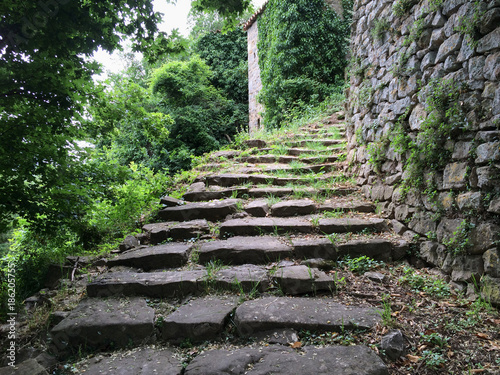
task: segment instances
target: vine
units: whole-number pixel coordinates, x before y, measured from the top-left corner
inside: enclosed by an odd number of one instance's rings
[[[322,101],[334,91],[336,87],[343,84],[350,29],[352,0],[343,0],[343,19],[323,0],[299,0],[295,1],[279,0],[270,0],[265,11],[259,20],[259,39],[258,44],[259,62],[263,87],[259,99],[265,108],[264,121],[267,127],[278,127],[282,121],[285,110],[289,110],[301,102],[307,104],[316,104]]]

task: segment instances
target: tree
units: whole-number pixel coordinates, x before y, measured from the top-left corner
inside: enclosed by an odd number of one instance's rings
[[[100,94],[92,79],[92,75],[99,71],[98,65],[89,58],[100,47],[109,52],[119,49],[121,40],[126,37],[131,39],[134,51],[143,51],[154,60],[168,44],[168,38],[163,34],[156,33],[161,14],[154,13],[151,0],[55,0],[25,1],[3,0],[0,5],[0,176],[0,221],[4,223],[10,220],[12,214],[18,214],[43,226],[56,223],[63,217],[71,218],[73,202],[51,199],[50,195],[55,187],[63,190],[72,184],[71,172],[74,154],[78,152],[77,140],[86,136],[83,127],[86,105],[89,100]],[[216,0],[206,4],[196,4],[200,9],[220,3],[226,15],[244,8],[247,2],[243,0],[232,1],[230,7],[220,0]]]
[[[353,7],[351,0],[344,0],[344,15],[342,19],[324,0],[270,0],[259,22],[259,40],[258,44],[259,58],[263,88],[260,95],[260,101],[265,105],[265,115],[264,119],[266,126],[276,127],[282,121],[284,112],[301,103],[320,102],[331,93],[334,87],[343,84],[344,70],[347,64],[348,40],[351,19],[349,9]]]

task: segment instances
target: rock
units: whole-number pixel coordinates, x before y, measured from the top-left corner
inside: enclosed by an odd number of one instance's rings
[[[314,294],[319,291],[335,291],[336,287],[334,280],[325,273],[314,268],[310,268],[304,265],[296,265],[287,267],[279,268],[274,275],[271,276],[273,283],[279,286],[280,290],[284,293],[290,295],[295,295],[308,293],[312,293]]]
[[[495,49],[500,48],[500,28],[497,27],[496,29],[488,34],[478,41],[476,49],[478,53],[482,53],[494,50]]]
[[[266,201],[262,200],[256,200],[251,202],[244,207],[244,210],[249,214],[255,217],[266,217],[269,213],[269,207]]]
[[[477,157],[475,161],[476,164],[486,163],[489,162],[496,161],[500,160],[500,142],[489,142],[481,144],[477,147],[476,152]]]
[[[388,371],[385,365],[377,355],[366,346],[337,346],[320,348],[308,347],[299,352],[291,348],[280,346],[270,346],[257,348],[245,348],[229,350],[210,350],[196,357],[186,368],[185,375],[205,375],[238,374],[258,375],[273,374],[279,375],[300,374],[371,375],[388,375]]]
[[[301,330],[316,330],[337,331],[342,325],[343,329],[364,328],[371,328],[382,319],[376,309],[347,306],[337,303],[334,299],[320,298],[269,297],[245,302],[236,309],[235,318],[236,328],[241,336],[251,336],[256,332],[279,328],[285,328]]]
[[[323,271],[329,271],[334,269],[337,267],[337,263],[335,261],[331,260],[324,259],[318,258],[319,259],[312,258],[314,259],[307,259],[301,262],[301,265],[303,265],[307,266],[311,268],[316,268]]]
[[[500,9],[498,8],[494,8],[489,10],[484,14],[483,14],[481,18],[481,22],[479,26],[479,30],[482,35],[487,34],[497,28],[500,23]]]
[[[125,239],[119,246],[119,250],[122,252],[139,246],[139,242],[135,236],[128,235]]]
[[[489,206],[488,211],[489,212],[497,214],[500,214],[500,198],[498,198],[491,201]]]
[[[181,306],[174,312],[163,319],[162,324],[162,335],[165,340],[179,343],[187,339],[196,342],[215,339],[223,332],[228,315],[238,306],[237,302],[238,298],[234,296],[218,297],[208,296],[204,298],[195,299]]]
[[[437,53],[436,59],[436,63],[444,62],[446,58],[456,51],[460,49],[463,37],[460,33],[456,33],[452,35],[441,44]]]
[[[256,139],[249,139],[251,140],[246,140],[243,142],[245,146],[246,146],[249,148],[263,148],[267,146],[267,144],[264,140]]]
[[[188,192],[183,195],[183,197],[186,201],[197,202],[216,200],[233,197],[240,196],[248,193],[249,189],[247,188],[232,188],[230,189],[220,190],[210,191],[212,190],[206,191],[202,191]]]
[[[88,375],[141,375],[158,374],[181,375],[183,368],[181,363],[176,354],[169,349],[151,348],[146,347],[122,352],[116,352],[109,356],[97,356],[77,364],[79,372]]]
[[[477,175],[477,180],[475,185],[480,188],[487,188],[495,185],[498,183],[494,181],[498,178],[498,172],[491,166],[486,166],[484,167],[476,168],[475,171],[476,177]]]
[[[51,330],[52,342],[58,352],[62,352],[68,349],[77,349],[82,346],[85,350],[93,349],[104,349],[110,347],[123,347],[133,344],[137,345],[150,337],[154,332],[154,310],[146,304],[146,300],[142,298],[122,299],[96,299],[90,298],[83,301],[71,312],[69,316]]]
[[[168,244],[150,247],[144,247],[124,253],[112,259],[108,260],[108,264],[110,267],[117,266],[124,266],[137,268],[141,268],[145,270],[181,267],[187,263],[193,244],[175,243]]]
[[[445,167],[443,179],[443,185],[444,189],[460,189],[465,187],[467,180],[468,168],[468,164],[465,162],[461,163],[453,163],[449,164]]]
[[[500,254],[498,248],[493,248],[488,250],[483,254],[484,268],[485,273],[490,276],[496,278],[500,277]]]
[[[381,239],[370,239],[366,240],[356,240],[350,241],[346,243],[340,244],[336,246],[337,253],[337,257],[340,258],[344,257],[348,255],[352,258],[359,257],[365,255],[376,260],[387,261],[391,260],[392,243],[389,241]]]
[[[381,349],[385,351],[385,353],[391,360],[395,361],[399,359],[403,355],[405,350],[404,339],[402,334],[400,330],[391,330],[389,333],[382,337],[381,344]]]
[[[472,149],[472,142],[464,142],[460,141],[455,143],[454,150],[452,157],[454,159],[467,159]]]
[[[438,242],[443,243],[449,241],[453,237],[453,233],[456,232],[459,227],[463,221],[462,219],[443,219],[438,226],[436,231]]]
[[[484,272],[484,262],[482,256],[456,256],[453,260],[451,266],[452,271],[451,276],[451,280],[455,282],[462,282],[471,283],[479,281]]]
[[[293,248],[276,237],[264,236],[262,237],[233,237],[227,240],[220,240],[203,243],[199,250],[199,263],[205,264],[212,260],[218,259],[227,264],[262,264],[293,256]]]
[[[269,286],[268,272],[264,267],[251,264],[247,264],[245,265],[237,266],[218,270],[211,281],[215,283],[215,288],[230,291],[234,291],[240,293],[252,293],[256,291],[263,292],[267,290]]]
[[[308,220],[301,218],[248,218],[244,219],[236,219],[223,222],[220,226],[220,236],[237,236],[256,235],[268,233],[285,233],[289,232],[296,233],[311,233],[313,229],[312,223]]]
[[[12,366],[4,367],[0,368],[0,375],[48,375],[48,372],[34,359],[29,359],[21,363],[17,364],[15,368],[11,367]]]
[[[295,256],[300,259],[317,258],[331,260],[337,260],[337,255],[336,248],[330,239],[326,238],[319,239],[294,239],[292,240]]]
[[[50,324],[52,327],[56,325],[69,316],[69,312],[65,311],[53,311],[50,315],[49,320]]]
[[[481,192],[470,192],[458,195],[456,201],[458,206],[460,210],[465,210],[469,209],[478,210],[481,208],[482,201],[481,200]]]
[[[159,218],[163,220],[174,221],[187,221],[199,219],[205,219],[209,221],[217,221],[223,219],[227,216],[238,211],[238,203],[241,202],[237,199],[227,199],[222,201],[191,203],[182,206],[174,207],[170,207],[160,210],[158,214]]]
[[[488,276],[484,276],[481,281],[482,286],[481,295],[494,306],[500,306],[500,278],[495,278]]]
[[[362,275],[370,280],[379,283],[383,283],[386,279],[386,275],[383,274],[379,272],[366,272]]]
[[[408,226],[410,229],[422,235],[425,235],[430,232],[434,233],[436,231],[437,225],[430,214],[416,214],[409,223]]]
[[[210,228],[206,219],[201,219],[197,220],[188,221],[173,225],[168,230],[168,238],[172,238],[172,240],[189,240],[189,239],[201,237],[202,235],[210,233]],[[152,244],[153,242],[153,232],[151,232]]]
[[[426,114],[425,108],[422,104],[418,104],[413,110],[410,115],[409,121],[411,130],[416,131],[414,130],[419,130],[422,123],[425,119],[427,116],[427,112]]]
[[[285,217],[301,215],[306,215],[314,213],[316,210],[316,205],[314,201],[307,199],[301,200],[289,200],[276,203],[271,208],[272,215],[278,217]]]
[[[470,234],[470,239],[472,247],[469,251],[470,254],[483,254],[484,252],[497,244],[500,238],[500,227],[494,224],[490,223],[482,223],[472,230]]]
[[[431,264],[440,267],[442,267],[446,258],[448,254],[445,246],[435,242],[429,241],[425,241],[420,244],[420,255],[422,259]]]
[[[497,81],[500,77],[500,52],[496,52],[498,53],[491,54],[486,57],[485,64],[483,69],[484,77],[485,78],[490,81]]]
[[[391,253],[391,257],[393,261],[398,261],[404,259],[409,254],[410,250],[409,243],[405,240],[400,240],[396,242],[398,243],[393,245],[393,248]]]
[[[182,200],[177,199],[169,196],[165,196],[161,198],[161,204],[166,205],[164,206],[171,207],[180,206],[186,203]]]
[[[87,295],[90,297],[101,297],[122,295],[127,296],[144,296],[162,298],[166,298],[183,297],[192,294],[199,294],[202,288],[202,283],[206,275],[206,270],[195,270],[191,271],[170,271],[145,273],[123,272],[114,272],[101,275],[87,285]]]
[[[483,71],[485,64],[485,56],[478,56],[471,58],[469,61],[468,67],[469,73],[469,79],[474,80],[480,80],[484,79]]]
[[[387,230],[387,226],[384,219],[372,219],[366,220],[353,218],[351,219],[319,219],[319,228],[320,232],[325,233],[335,233],[356,232],[360,232],[364,230],[373,231],[383,231]]]

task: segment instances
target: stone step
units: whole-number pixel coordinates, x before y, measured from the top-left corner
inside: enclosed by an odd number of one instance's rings
[[[168,348],[159,348],[157,345],[153,347],[148,347],[138,348],[134,350],[128,350],[120,352],[115,352],[110,355],[105,356],[103,355],[95,356],[89,359],[72,365],[72,369],[77,371],[74,373],[89,375],[142,375],[157,374],[180,375],[183,373],[183,367],[178,355]]]
[[[215,175],[210,175],[197,178],[196,181],[205,183],[206,185],[205,189],[210,189],[214,186],[221,187],[235,187],[235,189],[245,189],[239,185],[249,184],[254,185],[268,185],[283,186],[291,183],[294,184],[306,184],[311,182],[311,179],[298,177],[278,177],[270,175],[240,174],[219,174]],[[329,175],[327,176],[315,176],[314,181],[322,181],[331,179],[337,177],[336,175]],[[233,189],[227,189],[226,194],[232,193]]]
[[[312,164],[335,163],[339,159],[339,155],[335,155],[325,156],[327,155],[312,157],[304,158],[300,158],[296,156],[289,156],[267,155],[257,155],[255,156],[250,156],[244,157],[237,159],[240,163],[261,164],[269,164],[274,163],[289,164],[293,162],[300,162],[308,164]]]
[[[161,330],[163,339],[175,343],[181,343],[187,339],[194,343],[209,340],[214,340],[223,332],[230,314],[235,310],[238,305],[238,297],[234,296],[207,296],[207,297],[195,299],[181,306],[174,312],[163,318]]]
[[[239,169],[240,173],[248,174],[264,172],[267,173],[287,173],[296,175],[313,173],[337,171],[341,171],[344,165],[345,164],[335,162],[333,163],[325,163],[309,165],[302,163],[298,166],[290,166],[287,164],[276,164],[264,165],[256,167],[243,167]]]
[[[367,220],[354,218],[332,219],[320,219],[318,225],[314,225],[309,218],[301,217],[293,218],[254,218],[234,219],[223,222],[220,226],[220,237],[258,235],[272,233],[276,234],[293,233],[312,233],[316,232],[324,234],[367,231],[374,232],[379,232],[387,230],[385,220],[381,219],[369,219]]]
[[[111,348],[122,348],[131,345],[138,345],[149,338],[154,334],[154,310],[148,306],[145,299],[141,298],[119,299],[88,298],[80,302],[78,306],[70,312],[69,316],[64,319],[51,330],[52,345],[54,350],[59,353],[65,353],[69,352],[78,353],[78,349],[87,350],[97,350]]]
[[[332,277],[321,271],[316,268],[311,268],[305,265],[292,265],[294,266],[280,267],[271,277],[271,281],[273,285],[276,285],[281,292],[288,295],[297,295],[309,293],[315,294],[318,292],[328,292],[333,293],[336,289],[335,282]]]
[[[109,259],[107,263],[109,267],[120,266],[124,266],[138,268],[145,270],[182,267],[187,263],[193,246],[192,244],[176,243],[162,245],[149,247],[144,246],[131,250],[125,252],[114,258]]]
[[[323,271],[303,265],[294,265],[291,261],[271,271],[264,267],[253,264],[247,264],[231,267],[218,266],[212,269],[207,264],[207,268],[188,271],[140,272],[127,271],[109,272],[98,277],[87,285],[87,293],[88,297],[139,296],[157,298],[181,298],[203,294],[212,290],[234,292],[239,293],[264,292],[279,286],[282,292],[292,295],[307,293],[315,293],[321,291],[331,292],[335,290],[334,280]],[[215,257],[209,260],[219,259]]]
[[[353,194],[359,190],[356,188],[324,188],[320,189],[310,188],[275,188],[272,187],[268,188],[256,188],[250,189],[248,195],[252,198],[277,197],[284,197],[291,196],[295,193],[299,193],[305,196],[313,196],[317,195],[324,196],[343,196]]]
[[[316,204],[314,201],[307,199],[302,199],[298,200],[288,200],[276,203],[271,208],[271,215],[275,217],[286,217],[304,215],[308,215],[316,212],[317,210]]]
[[[209,202],[195,203],[190,203],[182,206],[165,208],[159,211],[158,216],[161,220],[170,221],[189,221],[199,219],[205,219],[209,221],[217,221],[225,218],[225,217],[238,211],[238,205],[240,201],[236,199],[225,199],[227,200]]]
[[[320,131],[309,131],[306,133],[299,133],[291,134],[287,136],[278,138],[279,141],[290,139],[301,139],[299,140],[306,139],[318,139],[332,137],[338,137],[345,138],[345,130],[338,128],[332,128],[336,130],[332,130],[331,128]]]
[[[258,332],[280,329],[287,329],[321,331],[335,331],[372,328],[382,320],[378,310],[371,307],[357,307],[343,305],[330,298],[269,297],[244,302],[236,309],[234,320],[236,328],[239,334],[244,337],[252,336]]]
[[[125,296],[141,296],[161,298],[177,298],[189,295],[195,295],[200,294],[203,288],[202,284],[208,273],[204,270],[180,271],[173,271],[140,273],[124,271],[125,272],[109,272],[98,277],[93,281],[87,285],[87,296],[92,297]]]
[[[205,375],[238,374],[259,375],[274,374],[279,375],[302,374],[369,375],[389,375],[388,370],[383,361],[369,348],[365,346],[336,346],[319,348],[306,346],[299,351],[290,347],[278,345],[271,345],[257,348],[217,349],[208,350],[195,358],[186,368],[184,375]]]
[[[203,243],[198,251],[200,264],[206,264],[217,259],[225,264],[263,264],[288,258],[338,260],[348,255],[353,258],[365,255],[377,260],[389,261],[394,247],[390,241],[383,239],[371,239],[355,240],[342,243],[336,243],[327,237],[309,238],[293,238],[291,244],[287,239],[274,236],[266,236],[250,237],[238,236],[223,240],[219,240]]]
[[[264,264],[293,256],[293,248],[280,238],[276,237],[264,236],[262,237],[233,237],[227,240],[222,240],[207,242],[201,245],[199,251],[199,262],[204,265],[213,260],[220,260],[225,264]]]
[[[235,188],[219,190],[210,190],[194,191],[186,192],[183,196],[183,200],[190,202],[196,202],[205,201],[218,200],[228,198],[240,197],[248,193],[249,188],[241,187],[235,187]]]
[[[146,238],[145,242],[155,245],[168,240],[184,240],[195,239],[207,234],[211,231],[207,221],[204,218],[199,220],[193,220],[179,223],[173,222],[157,223],[144,225],[142,229]]]
[[[298,141],[290,141],[285,143],[293,148],[298,147],[304,147],[310,145],[319,145],[327,147],[336,146],[342,146],[346,144],[346,140],[342,139],[317,139],[311,138],[313,139],[305,139]]]

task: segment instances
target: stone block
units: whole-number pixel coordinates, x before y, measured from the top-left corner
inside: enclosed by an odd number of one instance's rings
[[[482,256],[458,256],[454,258],[451,266],[452,270],[451,277],[452,281],[459,282],[478,282],[484,273],[484,262]]]
[[[471,80],[476,79],[483,79],[484,77],[483,71],[484,69],[486,57],[484,56],[477,56],[470,59],[468,65],[469,73],[469,77]]]
[[[485,273],[492,277],[500,277],[500,254],[498,248],[493,248],[488,250],[483,254],[484,268]]]
[[[481,281],[482,287],[481,296],[495,306],[500,306],[500,278],[495,278],[488,276],[484,276]]]
[[[445,0],[443,4],[443,6],[442,11],[443,15],[448,16],[457,11],[460,7],[462,5],[467,1],[465,0]]]
[[[430,232],[435,232],[437,228],[436,222],[430,218],[428,214],[422,215],[415,215],[409,223],[408,225],[410,229],[422,235],[424,235]]]
[[[437,29],[432,32],[431,38],[429,44],[429,49],[433,51],[439,49],[446,39],[444,27],[443,28]],[[436,59],[438,54],[436,52],[434,56],[436,58],[431,63],[433,66],[437,61]]]
[[[495,178],[498,178],[498,170],[493,168],[492,166],[487,166],[483,167],[477,168],[476,167],[475,172],[476,177],[477,175],[476,182],[477,187],[481,188],[485,188],[493,186],[496,184],[494,181]]]
[[[485,60],[485,64],[483,70],[484,78],[491,81],[495,81],[499,79],[500,77],[500,52],[499,52],[488,55]]]
[[[470,236],[471,243],[472,247],[469,251],[470,254],[482,254],[488,249],[495,246],[500,238],[500,227],[492,223],[482,223],[472,230]]]
[[[469,192],[462,194],[458,195],[456,201],[458,206],[460,210],[467,210],[471,209],[476,210],[480,209],[481,205],[481,192]]]
[[[488,10],[481,18],[481,22],[479,28],[480,33],[484,35],[494,30],[499,24],[500,26],[500,8],[495,8]]]
[[[404,353],[405,349],[404,339],[401,331],[397,330],[393,330],[389,332],[389,333],[382,337],[381,344],[381,349],[383,349],[385,353],[390,359],[394,361],[399,359]]]
[[[500,160],[500,142],[490,142],[479,145],[477,148],[476,153],[477,157],[475,161],[477,164]]]
[[[443,185],[444,189],[460,189],[466,187],[468,169],[468,165],[465,161],[461,163],[453,163],[449,164],[445,167],[443,179]]]
[[[422,104],[418,104],[413,110],[410,115],[409,121],[411,130],[415,131],[416,130],[420,130],[421,125],[427,116],[427,114],[425,110],[425,108]]]
[[[478,41],[477,48],[478,49],[476,49],[478,53],[483,53],[491,51],[500,48],[500,27],[497,27],[496,29],[488,34]]]
[[[436,231],[438,242],[443,243],[449,241],[453,236],[453,234],[461,224],[463,220],[461,219],[443,219],[438,226]]]
[[[500,198],[498,198],[491,201],[488,210],[488,212],[498,214],[500,214]]]

